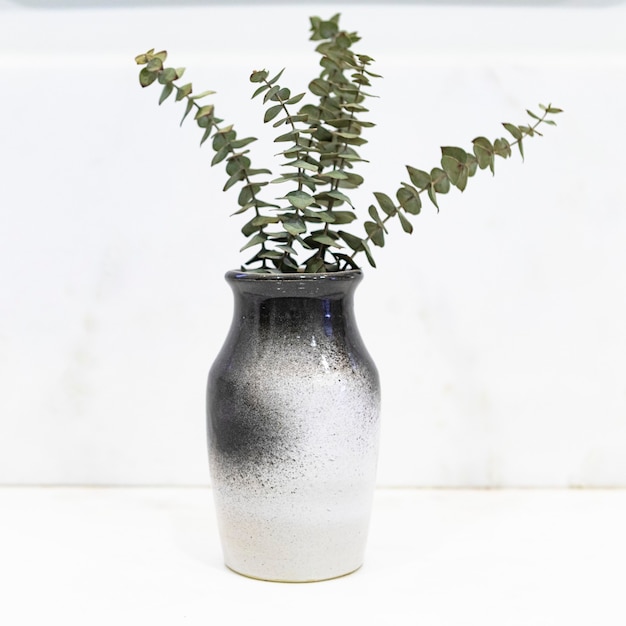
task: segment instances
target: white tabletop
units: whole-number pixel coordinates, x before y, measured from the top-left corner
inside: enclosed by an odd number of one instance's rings
[[[358,624],[446,626],[609,626],[626,625],[626,490],[431,490],[386,489],[377,490],[366,565],[354,575],[321,583],[285,584],[256,581],[235,574],[223,567],[209,488],[42,488],[0,487],[0,623],[9,626],[56,624],[90,626],[105,625],[207,625]]]

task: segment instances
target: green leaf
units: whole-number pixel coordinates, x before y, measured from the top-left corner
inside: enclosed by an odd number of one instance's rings
[[[274,98],[278,92],[279,92],[280,88],[278,85],[274,85],[274,86],[270,88],[264,96],[263,101],[265,103],[269,100]]]
[[[283,73],[285,68],[284,68],[280,70],[280,72],[267,82],[271,85],[273,85],[279,80]]]
[[[344,202],[351,206],[353,206],[350,198],[346,195],[336,190],[324,193],[325,196],[341,201],[339,202]]]
[[[563,112],[563,110],[559,108],[552,107],[551,105],[545,106],[547,105],[539,104],[540,108],[546,112],[552,114],[557,114]]]
[[[194,104],[193,100],[188,100],[185,111],[181,120],[180,125],[182,125],[182,124],[188,115],[191,111],[194,105]]]
[[[296,236],[307,231],[306,223],[299,217],[292,217],[282,222],[283,226],[286,231],[291,235]]]
[[[245,170],[241,169],[230,176],[223,188],[222,191],[226,191],[230,188],[235,184],[245,178]]]
[[[234,149],[238,149],[244,147],[257,140],[256,138],[250,137],[231,142],[231,147]]]
[[[263,82],[267,77],[268,76],[268,72],[264,70],[260,71],[254,71],[249,78],[250,82],[257,83]]]
[[[473,140],[473,150],[478,162],[478,165],[482,170],[489,166],[493,174],[494,168],[494,149],[490,141],[484,137],[478,137]]]
[[[415,215],[420,214],[422,203],[417,190],[405,184],[404,186],[397,190],[396,196],[401,207],[408,213]]]
[[[443,169],[446,173],[452,184],[457,185],[461,172],[463,168],[463,164],[453,157],[452,156],[444,155],[441,159],[441,164]]]
[[[457,147],[447,146],[449,147],[442,147],[441,149],[442,155],[454,158],[457,161],[463,165],[466,161],[468,156],[465,150]]]
[[[259,233],[252,237],[241,249],[240,247],[240,252],[245,250],[253,246],[263,244],[267,239],[267,235],[264,233]]]
[[[292,205],[298,209],[303,209],[315,203],[314,197],[307,193],[303,191],[299,190],[300,191],[293,191],[288,193],[285,197]]]
[[[494,141],[494,153],[503,158],[507,158],[511,156],[511,148],[510,144],[505,138],[499,138]]]
[[[187,96],[192,92],[192,86],[191,82],[186,84],[180,87],[178,87],[176,97],[176,101],[180,101],[181,100]]]
[[[269,224],[278,223],[281,221],[281,218],[277,216],[268,216],[260,215],[255,217],[251,221],[251,223],[256,226],[264,226]]]
[[[430,186],[431,181],[431,177],[427,172],[414,168],[410,166],[406,166],[410,178],[413,184],[420,189],[424,189]]]
[[[323,234],[315,234],[310,237],[310,239],[325,246],[331,246],[339,248],[343,247],[339,244],[332,238],[327,235]]]
[[[359,187],[364,181],[363,177],[355,173],[351,172],[346,173],[344,172],[342,173],[347,175],[347,179],[339,181],[339,188],[353,189]]]
[[[504,128],[517,140],[521,140],[523,136],[523,134],[521,130],[516,126],[510,123],[503,123]]]
[[[314,95],[321,97],[330,95],[331,91],[331,88],[328,82],[318,77],[309,83],[309,91]]]
[[[211,162],[211,166],[213,166],[224,160],[228,155],[230,151],[230,148],[227,144],[217,151],[213,158]]]
[[[366,241],[363,241],[362,246],[362,248],[370,265],[375,268],[376,266],[375,262],[368,245]]]
[[[247,170],[247,176],[249,177],[260,174],[272,174],[271,170],[264,168],[253,168]],[[268,183],[262,183],[263,185]]]
[[[398,217],[400,220],[403,229],[406,233],[411,234],[413,231],[413,227],[411,223],[409,221],[402,213],[403,212],[398,212]]]
[[[148,62],[148,58],[154,51],[154,49],[152,49],[146,53],[144,53],[140,54],[135,57],[135,62],[139,65],[144,65]]]
[[[199,119],[203,117],[209,117],[213,115],[214,110],[214,106],[212,105],[208,105],[200,108],[197,112],[194,119],[198,120]]]
[[[286,104],[291,105],[300,102],[305,95],[305,92],[298,94],[295,96],[290,97],[286,102]]]
[[[277,245],[276,247],[284,252],[288,253],[290,255],[297,255],[297,251],[291,246],[287,244],[280,244],[282,245]]]
[[[197,94],[190,97],[194,100],[198,100],[210,95],[214,95],[216,92],[211,90],[207,90]]]
[[[298,137],[300,133],[296,130],[297,131],[291,131],[282,135],[281,135],[274,139],[274,142],[280,142],[295,141]]]
[[[350,177],[346,173],[339,170],[334,170],[324,173],[320,174],[320,178],[321,177],[325,179],[340,180],[346,180]]]
[[[266,111],[264,117],[264,122],[266,123],[270,121],[276,117],[281,111],[282,109],[282,105],[276,105],[269,107]]]
[[[160,83],[165,85],[174,81],[178,78],[177,71],[173,68],[167,68],[160,72],[158,78]]]
[[[380,225],[374,222],[366,221],[364,224],[365,229],[369,237],[373,244],[379,247],[384,247],[385,242],[384,238],[384,234],[383,230]]]
[[[383,222],[380,217],[376,208],[374,205],[370,205],[368,211],[369,214],[377,225],[381,228],[387,232]]]
[[[174,86],[170,83],[167,83],[164,87],[161,93],[158,103],[161,104],[166,100],[173,91]]]
[[[318,170],[318,166],[301,159],[297,159],[297,160],[290,162],[284,164],[285,166],[294,167],[310,171],[317,172]]]
[[[314,256],[309,259],[306,264],[306,273],[321,273],[325,272],[325,265],[323,259]]]
[[[146,68],[143,68],[139,74],[139,82],[142,87],[146,87],[156,81],[158,77],[156,73],[150,71]]]
[[[313,210],[315,209],[306,208],[302,210],[303,215],[307,218],[307,222],[308,221],[316,223],[325,222],[329,222],[331,223],[335,221],[334,215],[334,211]]]
[[[360,238],[345,231],[338,231],[338,233],[341,238],[352,250],[356,251],[360,251],[364,249],[364,241]]]
[[[282,260],[284,255],[280,252],[273,250],[264,250],[260,252],[257,255],[259,259]]]
[[[270,88],[270,86],[266,84],[262,85],[256,89],[251,98],[252,99],[253,99],[262,93],[266,90]]]
[[[258,225],[253,223],[255,218],[254,218],[248,222],[241,228],[241,232],[242,232],[244,236],[248,237],[262,228]]]
[[[470,164],[466,164],[467,160],[467,155],[465,155],[466,162],[460,162],[452,156],[448,155],[443,155],[441,161],[442,167],[450,183],[456,186],[460,191],[464,191],[466,187],[469,174]]]
[[[212,130],[211,126],[207,126],[205,130],[202,137],[200,143],[200,147],[204,144],[206,140],[208,140],[211,134]]]
[[[345,224],[350,223],[356,219],[356,215],[351,211],[337,210],[333,210],[332,214],[334,217],[334,224]]]
[[[430,185],[432,186],[429,186],[427,191],[429,198],[433,204],[434,204],[438,211],[439,211],[438,203],[437,202],[436,193],[434,189],[434,186]]]
[[[391,198],[385,194],[380,192],[373,192],[380,207],[386,214],[391,216],[395,214],[397,211],[395,204]]]
[[[445,194],[449,192],[450,186],[450,181],[446,174],[442,169],[438,168],[433,168],[431,171],[431,176],[433,183],[434,190],[438,193]]]
[[[158,72],[162,70],[163,66],[163,60],[156,56],[149,60],[146,66],[146,70],[153,72]]]

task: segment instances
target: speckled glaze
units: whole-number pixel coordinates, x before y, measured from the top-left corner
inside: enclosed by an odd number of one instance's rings
[[[334,578],[357,570],[363,562],[375,477],[378,448],[380,389],[377,371],[360,338],[353,312],[353,293],[363,274],[359,270],[328,274],[292,274],[270,275],[230,272],[225,276],[234,293],[234,315],[229,335],[210,372],[207,393],[208,438],[211,476],[226,566],[242,574],[266,580],[300,582]]]

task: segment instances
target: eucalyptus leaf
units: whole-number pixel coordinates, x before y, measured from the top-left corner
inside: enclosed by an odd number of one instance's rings
[[[396,196],[401,207],[408,213],[415,215],[420,214],[422,203],[419,194],[415,189],[405,184],[396,191]]]
[[[275,95],[279,92],[280,88],[278,85],[274,85],[266,92],[264,96],[263,101],[265,103],[269,100],[274,98]]]
[[[403,229],[406,233],[411,234],[413,231],[413,227],[411,223],[402,212],[398,212],[398,217],[401,223],[401,225]]]
[[[139,81],[142,87],[146,87],[153,83],[153,82],[157,80],[158,76],[155,72],[150,72],[147,68],[143,68],[140,72],[139,77]]]
[[[314,197],[307,193],[301,190],[297,190],[288,193],[285,197],[293,206],[299,209],[303,209],[315,203]]]
[[[307,232],[307,227],[304,221],[299,217],[294,217],[286,220],[282,222],[283,226],[287,232],[293,235],[298,235]]]
[[[266,84],[263,84],[257,88],[254,92],[251,98],[252,99],[256,98],[259,95],[269,89],[270,89],[270,85]]]
[[[158,79],[160,83],[165,85],[174,81],[178,78],[177,71],[173,68],[166,68],[158,74]]]
[[[159,100],[159,105],[163,103],[169,96],[173,91],[173,86],[171,83],[167,83],[164,87],[161,93]]]
[[[267,78],[268,74],[268,72],[264,70],[260,70],[262,71],[256,71],[251,74],[250,79],[249,77],[250,82],[257,83],[263,82]]]
[[[373,244],[379,247],[384,247],[385,242],[384,231],[382,227],[379,224],[369,221],[364,222],[364,227],[369,238]]]
[[[523,134],[518,127],[510,123],[503,123],[504,128],[511,133],[511,134],[514,138],[518,140],[522,139],[523,135]]]
[[[179,101],[191,94],[192,90],[192,85],[191,83],[187,83],[181,87],[178,87],[176,97],[176,101]]]
[[[260,245],[264,243],[267,239],[267,235],[264,233],[259,233],[253,236],[241,249],[240,247],[240,252],[245,250],[256,245]]]
[[[410,178],[413,184],[420,189],[424,189],[430,186],[431,182],[431,178],[429,174],[425,171],[414,168],[410,166],[406,166]]]
[[[451,157],[463,165],[467,160],[468,154],[461,148],[448,146],[441,148],[442,155],[447,157]]]
[[[345,231],[339,231],[338,234],[342,239],[350,248],[356,252],[360,251],[364,249],[364,241],[360,238]]]
[[[311,236],[312,240],[325,246],[331,246],[340,248],[343,247],[333,239],[327,235],[323,234],[316,234]]]
[[[283,109],[282,105],[275,105],[268,108],[265,113],[264,118],[264,122],[266,123],[270,121],[276,117]]]

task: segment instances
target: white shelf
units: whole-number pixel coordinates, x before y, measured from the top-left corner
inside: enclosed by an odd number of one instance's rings
[[[381,490],[377,491],[366,565],[349,577],[318,583],[296,585],[254,581],[232,573],[223,566],[209,488],[38,488],[0,487],[0,623],[12,626],[58,623],[68,626],[127,625],[248,624],[347,624],[485,626],[609,626],[626,624],[626,603],[623,599],[626,556],[626,490],[567,491],[551,490]]]

